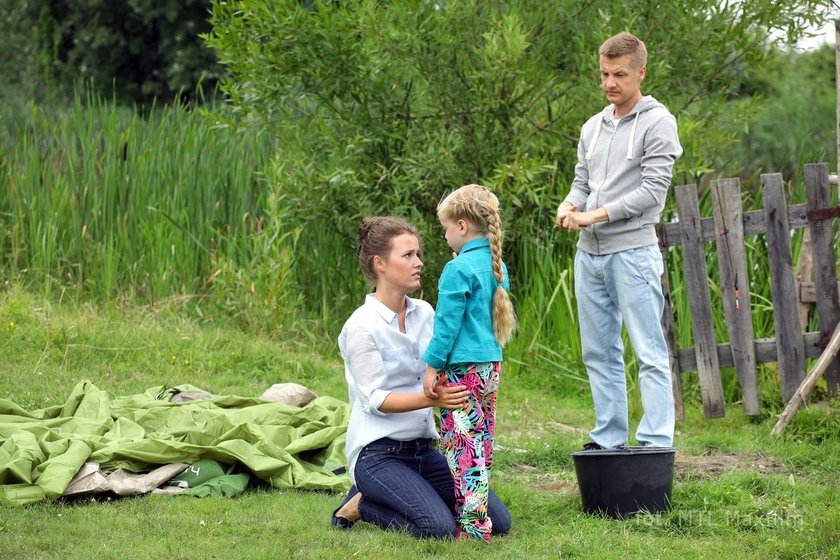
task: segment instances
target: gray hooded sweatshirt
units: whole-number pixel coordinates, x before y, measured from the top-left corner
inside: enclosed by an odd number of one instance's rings
[[[602,255],[658,243],[654,227],[660,220],[671,178],[674,163],[682,152],[678,137],[676,120],[664,106],[651,96],[643,96],[630,112],[614,124],[612,118],[614,107],[611,103],[583,125],[578,146],[578,161],[571,189],[565,200],[577,207],[578,211],[588,211],[604,207],[609,221],[594,224],[581,229],[578,248],[591,254]]]

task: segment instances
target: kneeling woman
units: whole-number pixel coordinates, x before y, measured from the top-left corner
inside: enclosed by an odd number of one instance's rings
[[[363,274],[376,288],[346,322],[339,337],[339,347],[344,361],[351,411],[346,444],[348,471],[354,484],[341,506],[332,515],[332,525],[346,529],[359,519],[387,529],[404,530],[419,538],[441,538],[456,535],[454,483],[445,458],[435,447],[436,431],[432,407],[456,409],[465,402],[467,391],[463,386],[439,388],[437,397],[427,397],[422,390],[426,365],[421,358],[433,332],[434,310],[427,302],[407,296],[419,288],[422,266],[419,234],[411,225],[394,217],[372,217],[364,220],[358,231],[358,255]],[[491,490],[488,506],[495,534],[507,533],[511,522],[508,510]]]

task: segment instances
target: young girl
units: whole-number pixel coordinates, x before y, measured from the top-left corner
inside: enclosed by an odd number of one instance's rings
[[[443,386],[464,385],[469,391],[466,403],[459,408],[441,411],[442,446],[455,482],[456,515],[460,534],[489,541],[493,524],[488,514],[488,492],[492,458],[495,406],[503,347],[512,335],[516,322],[513,307],[508,295],[509,281],[506,268],[502,260],[502,235],[498,198],[485,187],[478,185],[466,185],[449,194],[438,206],[438,217],[444,229],[447,243],[457,255],[444,268],[440,278],[433,336],[423,356],[427,366],[423,389],[429,397],[434,397]]]

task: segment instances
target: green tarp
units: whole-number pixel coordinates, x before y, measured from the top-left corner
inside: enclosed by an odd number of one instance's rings
[[[350,485],[347,475],[336,475],[331,472],[345,465],[344,446],[349,410],[346,403],[329,397],[320,397],[301,408],[254,398],[223,396],[174,404],[167,401],[171,394],[163,387],[151,388],[143,394],[114,398],[88,381],[78,383],[63,405],[28,412],[7,398],[0,401],[0,501],[20,505],[59,497],[85,462],[96,462],[109,471],[121,468],[136,472],[147,472],[161,465],[176,463],[192,463],[201,459],[213,459],[225,464],[239,463],[243,470],[277,488],[345,491]],[[180,385],[180,391],[201,390],[188,385]]]

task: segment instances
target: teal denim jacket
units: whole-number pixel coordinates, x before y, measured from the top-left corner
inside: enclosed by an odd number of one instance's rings
[[[434,334],[423,356],[424,362],[440,371],[448,364],[502,361],[502,350],[495,337],[492,321],[492,299],[498,283],[492,272],[492,257],[488,239],[483,237],[467,242],[458,256],[445,265],[438,283],[438,298],[434,323]],[[509,280],[506,266],[503,262],[503,288],[509,291]]]

